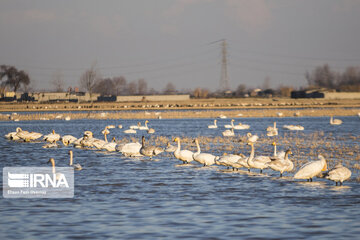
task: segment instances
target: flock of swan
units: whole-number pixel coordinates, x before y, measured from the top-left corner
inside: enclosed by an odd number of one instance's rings
[[[265,169],[271,169],[280,173],[281,178],[285,172],[290,172],[294,170],[294,164],[288,157],[293,153],[290,149],[281,152],[277,152],[276,142],[272,143],[274,150],[273,155],[269,156],[255,155],[255,145],[259,137],[250,133],[247,134],[246,144],[250,146],[251,150],[248,156],[241,154],[224,154],[221,156],[216,156],[210,153],[202,152],[198,139],[196,137],[193,142],[197,148],[196,152],[191,151],[186,149],[182,149],[181,140],[178,136],[173,140],[178,146],[172,146],[169,141],[166,148],[151,145],[146,143],[146,138],[142,136],[141,143],[133,142],[124,144],[116,141],[115,137],[109,142],[106,136],[110,134],[110,129],[115,128],[115,125],[108,125],[100,132],[104,135],[104,139],[95,138],[91,131],[85,131],[80,139],[70,135],[61,136],[54,131],[44,136],[40,133],[23,130],[19,127],[13,132],[6,134],[5,137],[10,140],[30,142],[41,138],[47,143],[42,147],[47,148],[58,147],[57,141],[59,141],[66,146],[72,145],[76,148],[102,150],[112,152],[116,151],[120,152],[127,157],[138,157],[145,156],[151,158],[165,152],[172,153],[175,158],[179,160],[184,164],[192,164],[194,161],[204,166],[218,165],[227,167],[235,171],[241,168],[246,168],[249,172],[253,169],[259,169],[260,173]],[[294,179],[304,179],[308,181],[312,181],[314,177],[323,177],[333,181],[337,184],[342,185],[344,181],[348,180],[351,176],[351,171],[339,163],[333,168],[328,171],[326,160],[320,153],[317,160],[308,162],[299,169],[294,175]],[[278,132],[275,121],[273,126],[269,126],[266,130],[268,136],[275,136]],[[81,170],[82,166],[73,163],[73,153],[71,149],[69,152],[70,159],[69,164],[76,170]],[[147,126],[148,121],[145,121],[145,126],[141,127],[140,124],[132,126],[129,129],[137,128],[143,130],[150,130]],[[236,125],[233,124],[234,120],[231,120],[231,124],[223,127],[230,128],[233,133]],[[55,161],[52,157],[49,161],[55,169]],[[218,128],[214,119],[214,124],[207,127],[209,128]],[[242,129],[247,129],[251,126],[243,124],[238,124],[237,126],[246,126]],[[336,122],[335,120],[331,118],[331,122]]]
[[[245,130],[250,128],[250,125],[239,123],[235,125],[234,124],[235,119],[232,119],[230,123],[223,126],[227,129],[221,133],[224,136],[235,136],[235,134],[234,130]],[[278,134],[278,129],[276,126],[276,122],[274,122],[274,125],[267,128],[267,136],[277,136]],[[300,125],[283,125],[283,129],[298,131],[300,131],[304,130],[304,127]],[[330,118],[330,124],[333,125],[340,125],[342,124],[342,120],[338,119],[334,119],[332,115]],[[209,125],[208,126],[209,129],[218,129],[217,120],[215,119],[213,124]]]

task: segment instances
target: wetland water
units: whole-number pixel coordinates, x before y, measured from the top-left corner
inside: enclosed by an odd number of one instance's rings
[[[68,150],[74,150],[74,161],[83,165],[83,171],[75,171],[75,197],[71,199],[0,199],[0,239],[102,239],[106,238],[123,239],[167,239],[184,238],[207,239],[300,239],[356,239],[360,234],[360,186],[357,180],[358,170],[351,168],[353,174],[350,181],[346,182],[343,187],[335,187],[333,182],[323,179],[316,179],[312,184],[292,179],[294,172],[285,174],[285,178],[280,179],[277,172],[265,169],[264,174],[248,174],[244,171],[234,172],[224,172],[220,166],[202,167],[196,163],[191,166],[179,166],[179,162],[171,154],[163,153],[151,160],[144,158],[127,158],[118,153],[108,153],[64,147],[56,149],[42,149],[43,142],[27,143],[12,142],[5,139],[4,135],[19,126],[24,130],[40,132],[47,135],[54,128],[60,135],[71,134],[79,138],[86,129],[94,132],[95,137],[101,138],[101,130],[108,124],[123,124],[123,129],[110,129],[110,136],[125,137],[123,130],[138,122],[138,120],[82,120],[64,121],[51,121],[0,122],[0,167],[31,166],[45,166],[50,157],[54,156],[57,166],[68,166]],[[280,136],[290,132],[282,129],[283,124],[300,124],[306,128],[301,134],[308,135],[320,130],[326,136],[330,136],[349,145],[359,145],[360,121],[359,117],[339,117],[344,123],[337,127],[329,125],[329,118],[321,117],[301,117],[297,118],[240,118],[235,121],[251,125],[250,131],[254,134],[264,135],[266,127],[277,121]],[[212,119],[165,119],[150,121],[149,125],[157,131],[154,135],[170,138],[176,137],[221,136],[224,124],[229,124],[230,119],[218,119],[218,130],[207,129],[207,125],[212,124]],[[149,137],[143,130],[132,136],[140,141],[142,135]],[[247,131],[238,130],[237,134],[244,135]],[[355,136],[355,140],[349,140],[349,136]],[[216,152],[210,148],[207,152]],[[260,145],[257,151],[262,152]]]

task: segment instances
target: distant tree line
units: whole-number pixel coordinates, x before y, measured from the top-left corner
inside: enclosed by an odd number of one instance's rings
[[[329,65],[325,64],[326,65],[316,67],[312,72],[307,72],[305,76],[307,80],[310,87],[319,87],[331,89],[334,89],[338,91],[349,92],[360,92],[360,67],[351,66],[347,68],[344,72],[337,72],[331,69]]]

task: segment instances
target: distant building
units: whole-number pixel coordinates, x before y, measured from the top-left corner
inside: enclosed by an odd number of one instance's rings
[[[334,90],[318,89],[313,89],[311,90],[292,91],[291,94],[291,98],[314,98],[333,99],[360,99],[360,92],[335,92]]]
[[[149,95],[127,96],[121,96],[109,95],[103,96],[94,92],[90,97],[90,93],[71,91],[73,92],[44,92],[24,93],[6,92],[1,94],[0,101],[32,101],[41,103],[44,102],[91,102],[89,101],[98,102],[139,102],[162,101],[182,101],[190,99],[190,95],[185,94],[183,95]]]

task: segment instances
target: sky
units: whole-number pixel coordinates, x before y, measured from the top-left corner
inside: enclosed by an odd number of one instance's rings
[[[182,0],[74,0],[70,1],[44,0],[0,0],[0,64],[11,65],[29,74],[34,88],[51,90],[54,86],[50,83],[60,72],[66,86],[78,86],[81,74],[94,64],[102,77],[111,77],[124,76],[128,82],[144,78],[149,87],[162,91],[168,83],[173,83],[178,90],[200,87],[215,91],[220,87],[222,61],[221,39],[227,39],[227,68],[230,88],[234,90],[241,84],[251,87],[263,87],[266,79],[271,87],[290,86],[297,88],[306,86],[305,73],[320,65],[329,64],[334,71],[342,72],[349,66],[360,66],[360,0]]]

